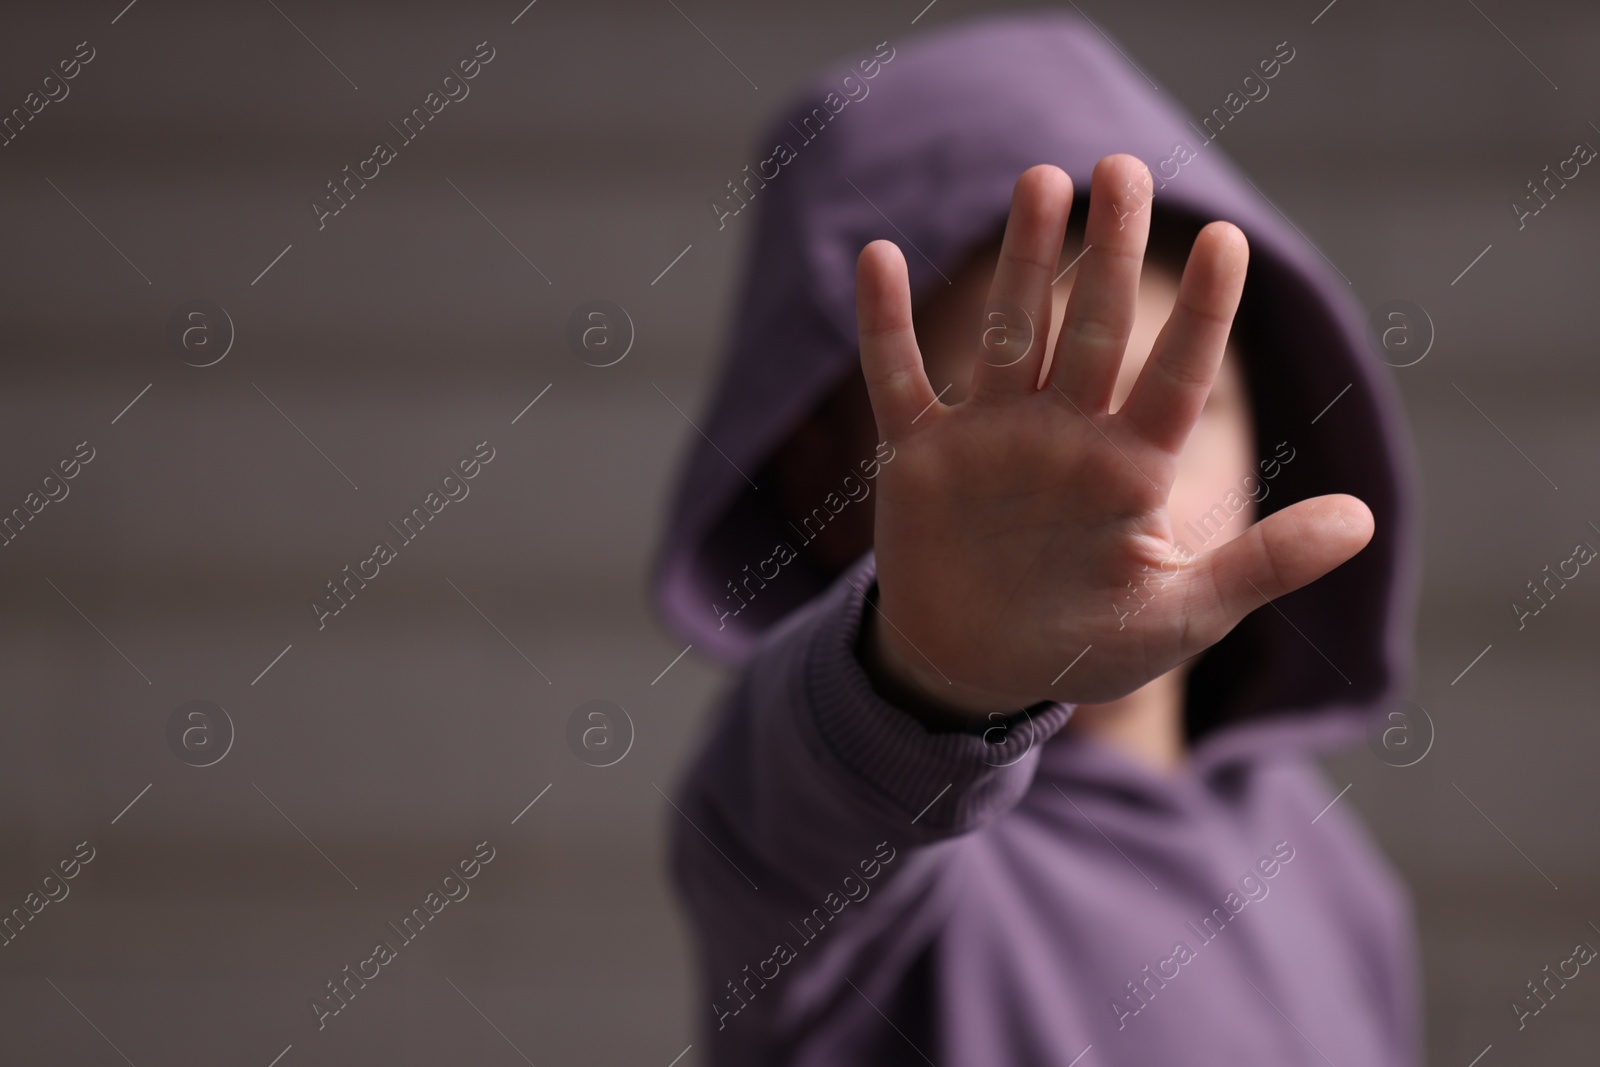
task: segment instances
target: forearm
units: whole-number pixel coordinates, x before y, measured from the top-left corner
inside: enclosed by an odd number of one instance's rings
[[[1067,720],[1070,706],[1050,703],[1007,718],[969,720],[965,730],[949,729],[884,698],[857,655],[875,571],[870,554],[818,599],[784,623],[758,650],[719,711],[712,735],[678,792],[686,814],[699,811],[722,832],[706,832],[749,878],[729,872],[736,884],[762,881],[757,871],[809,896],[830,891],[840,875],[887,841],[894,848],[915,850],[976,830],[1014,806],[1029,786],[1038,758],[1037,748]],[[697,851],[707,844],[691,831],[683,845]],[[709,861],[729,866],[708,848]]]

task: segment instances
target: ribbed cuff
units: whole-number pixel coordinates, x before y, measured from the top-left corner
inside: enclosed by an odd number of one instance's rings
[[[871,553],[847,571],[827,595],[831,602],[813,630],[804,668],[809,699],[820,735],[839,761],[908,814],[917,826],[936,833],[957,834],[972,831],[1016,804],[1028,788],[1038,761],[1038,748],[1059,730],[1071,715],[1073,705],[1045,702],[1006,716],[995,715],[965,731],[932,732],[904,709],[888,702],[874,688],[855,652],[865,610],[877,610],[865,603],[877,577]]]

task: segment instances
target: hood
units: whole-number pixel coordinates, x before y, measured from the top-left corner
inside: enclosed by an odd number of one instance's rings
[[[1411,686],[1419,479],[1401,404],[1350,284],[1211,140],[1270,99],[1271,78],[1296,77],[1292,47],[1263,45],[1260,67],[1197,124],[1083,17],[1059,12],[1025,12],[954,22],[831,64],[792,95],[763,128],[742,178],[745,196],[712,203],[719,224],[747,241],[736,312],[712,399],[682,470],[654,568],[654,603],[673,630],[705,656],[736,664],[775,622],[820,592],[828,579],[793,563],[738,615],[725,615],[728,587],[791,535],[776,509],[778,488],[762,482],[762,468],[795,427],[858,366],[853,267],[860,248],[878,237],[895,241],[905,254],[914,303],[945,283],[972,251],[1002,233],[1016,177],[1035,163],[1054,163],[1072,176],[1077,211],[1087,199],[1093,165],[1103,155],[1127,151],[1146,162],[1155,180],[1152,227],[1226,219],[1250,240],[1250,265],[1234,333],[1252,395],[1258,458],[1288,456],[1257,506],[1259,518],[1299,499],[1331,492],[1353,493],[1371,507],[1377,528],[1369,546],[1332,574],[1255,612],[1203,656],[1191,674],[1190,734],[1206,733],[1221,721],[1278,714],[1271,728],[1316,746],[1358,734],[1373,711]]]

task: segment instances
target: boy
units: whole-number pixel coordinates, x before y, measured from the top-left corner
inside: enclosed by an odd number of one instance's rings
[[[1414,468],[1393,391],[1367,350],[1360,312],[1310,247],[1161,99],[1084,24],[1060,14],[1024,14],[960,24],[891,51],[865,95],[757,193],[755,246],[728,365],[678,497],[658,571],[658,602],[695,644],[742,666],[677,794],[672,866],[700,942],[711,1064],[997,1063],[1056,1064],[1413,1064],[1419,1054],[1414,940],[1404,889],[1310,762],[1316,750],[1351,741],[1409,678]],[[840,76],[835,70],[781,111],[768,133],[781,139]]]

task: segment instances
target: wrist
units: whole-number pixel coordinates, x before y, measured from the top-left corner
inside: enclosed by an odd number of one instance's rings
[[[878,589],[876,582],[867,592],[856,656],[873,687],[885,700],[904,709],[931,731],[944,732],[965,729],[995,713],[1015,714],[1019,706],[1002,697],[962,685],[946,677],[909,642],[877,607]]]

